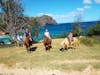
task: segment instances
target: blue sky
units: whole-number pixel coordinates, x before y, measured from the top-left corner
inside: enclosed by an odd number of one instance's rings
[[[25,9],[24,14],[27,16],[40,16],[45,14],[51,16],[59,23],[73,22],[75,18],[75,16],[78,16],[76,15],[81,14],[82,18],[82,21],[94,21],[99,19],[100,15],[100,0],[23,0],[23,6]]]
[[[62,23],[73,22],[76,16],[80,14],[82,18],[82,21],[94,21],[99,19],[100,17],[100,0],[22,0],[22,4],[24,9],[24,15],[29,16],[33,16],[37,17],[38,15],[38,17],[45,14],[46,15],[48,15],[54,18],[58,23]]]

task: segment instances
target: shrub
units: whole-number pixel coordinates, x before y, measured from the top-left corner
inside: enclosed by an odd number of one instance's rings
[[[82,37],[84,38],[80,38],[80,42],[85,45],[90,46],[92,46],[96,44],[100,43],[100,40],[94,39],[95,38],[86,37]]]
[[[97,24],[88,28],[88,34],[89,36],[96,35],[100,35],[100,24]]]

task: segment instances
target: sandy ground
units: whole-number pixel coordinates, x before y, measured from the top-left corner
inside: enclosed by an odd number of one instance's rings
[[[40,69],[27,69],[12,67],[14,68],[7,68],[4,64],[0,64],[0,75],[100,75],[100,70],[96,70],[90,65],[85,69],[82,71],[76,71],[70,70],[72,71],[67,71],[65,72],[64,70],[64,72],[57,70],[48,70],[44,68]],[[78,61],[77,60],[77,62],[78,62]]]
[[[71,64],[76,63],[82,63],[80,64],[89,63],[100,63],[100,60],[93,59],[89,60],[91,59],[88,60],[84,59],[81,60],[79,59],[77,60],[68,60],[60,61],[56,60],[51,63],[55,63],[60,64],[69,63]]]

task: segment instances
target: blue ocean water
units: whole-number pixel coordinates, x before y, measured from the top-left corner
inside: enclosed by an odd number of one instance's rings
[[[70,33],[68,32],[72,31],[73,24],[71,23],[60,23],[62,24],[50,25],[46,25],[42,27],[39,33],[39,36],[37,37],[33,37],[33,39],[37,41],[42,40],[43,40],[44,33],[47,28],[50,33],[51,38],[52,38],[58,35],[62,35],[64,33]],[[88,32],[87,31],[86,29],[91,26],[95,25],[96,22],[82,22],[80,26],[81,26],[81,28],[84,32]],[[7,36],[0,36],[0,41],[3,41],[7,44],[9,44],[10,40],[9,42],[9,37]]]
[[[42,40],[44,35],[45,29],[48,29],[49,33],[50,31],[50,36],[53,37],[58,35],[62,35],[63,33],[67,33],[71,31],[72,31],[73,23],[63,23],[59,24],[51,25],[46,25],[42,27],[39,33],[39,36],[38,37],[34,37],[34,40]],[[96,22],[82,22],[81,25],[80,25],[82,30],[86,32],[87,28],[94,25]]]

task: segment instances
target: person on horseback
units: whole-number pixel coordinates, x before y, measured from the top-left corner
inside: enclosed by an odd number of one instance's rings
[[[28,28],[26,28],[24,35],[24,41],[25,39],[25,38],[29,38],[29,46],[33,45],[32,44],[31,32],[30,32]]]
[[[69,45],[71,45],[71,44],[73,40],[73,33],[71,31],[68,36]]]
[[[31,33],[27,27],[26,30],[24,34],[25,37],[29,37],[29,40],[32,41],[31,37]]]
[[[46,29],[44,33],[44,36],[50,39],[51,40],[50,34],[48,30]]]
[[[46,29],[44,33],[44,43],[43,41],[45,48],[45,50],[51,50],[49,49],[53,47],[51,45],[52,41],[50,35],[50,34],[47,29]]]

